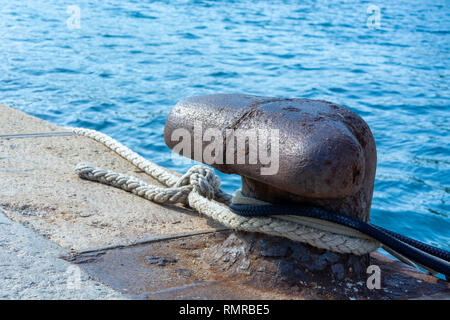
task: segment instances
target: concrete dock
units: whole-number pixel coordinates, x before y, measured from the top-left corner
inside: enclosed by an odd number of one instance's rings
[[[72,135],[64,129],[0,104],[0,298],[5,299],[190,299],[334,299],[338,298],[371,299],[450,299],[450,287],[448,283],[427,275],[378,253],[372,253],[373,264],[379,265],[382,271],[382,289],[370,290],[366,287],[366,278],[355,281],[344,280],[335,282],[336,292],[330,292],[319,284],[305,280],[294,284],[285,280],[287,271],[282,267],[285,256],[276,252],[271,256],[264,256],[264,269],[252,270],[251,264],[260,258],[242,247],[242,240],[249,235],[231,231],[187,208],[181,206],[156,204],[121,190],[80,179],[74,172],[75,166],[82,161],[139,178],[153,184],[157,183],[118,155],[91,139]],[[275,239],[272,247],[278,247]]]

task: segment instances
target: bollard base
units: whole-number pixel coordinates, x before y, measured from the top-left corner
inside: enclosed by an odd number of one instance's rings
[[[296,287],[316,288],[323,289],[324,293],[332,291],[337,295],[340,285],[349,281],[356,283],[360,282],[359,286],[363,289],[367,278],[367,268],[370,264],[370,255],[357,256],[349,254],[339,254],[312,247],[308,245],[282,238],[255,233],[234,232],[229,234],[223,242],[215,245],[205,252],[204,258],[210,265],[214,272],[235,276],[240,275],[244,276],[256,286],[266,287],[283,288],[289,291]]]
[[[368,254],[358,256],[351,254],[340,254],[331,252],[313,247],[307,244],[303,244],[273,237],[263,237],[259,240],[251,239],[247,237],[242,237],[241,241],[251,242],[262,248],[255,248],[263,256],[268,252],[286,252],[282,257],[284,262],[279,261],[282,268],[290,271],[290,274],[297,274],[301,277],[306,277],[315,282],[329,283],[346,278],[360,278],[366,274],[366,270],[370,263],[370,259]],[[333,210],[347,212],[346,207],[362,208],[354,202],[349,206],[343,199],[305,199],[297,195],[291,194],[276,188],[242,176],[242,192],[245,196],[261,200],[272,203],[308,203]],[[362,216],[357,214],[352,215],[361,219]],[[366,221],[368,216],[364,215]]]
[[[76,264],[93,278],[135,299],[197,299],[242,300],[299,299],[303,300],[334,299],[450,299],[450,287],[448,283],[423,273],[377,252],[370,253],[370,264],[379,267],[381,279],[378,288],[368,286],[370,276],[360,264],[361,269],[349,271],[346,263],[339,259],[333,264],[322,264],[318,261],[333,261],[337,258],[328,252],[320,252],[304,251],[304,245],[280,238],[251,233],[224,231],[185,237],[153,241],[134,246],[83,252],[64,258]],[[356,259],[356,265],[362,261],[365,265],[367,257]],[[340,280],[342,273],[344,267],[344,278]]]

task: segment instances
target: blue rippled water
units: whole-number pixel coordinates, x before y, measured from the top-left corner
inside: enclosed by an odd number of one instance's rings
[[[256,94],[270,96],[324,99],[347,106],[363,117],[371,127],[377,143],[378,163],[372,217],[374,223],[440,247],[450,248],[450,177],[449,122],[450,10],[448,1],[365,1],[358,3],[351,1],[247,1],[143,1],[120,0],[98,1],[76,0],[72,1],[9,0],[1,2],[0,11],[0,102],[60,125],[78,126],[96,129],[109,134],[146,157],[162,165],[181,171],[187,169],[187,164],[173,164],[163,140],[163,127],[170,108],[179,100],[188,96],[222,92]],[[370,29],[366,24],[368,17],[367,8],[372,4],[380,7],[380,29]],[[80,28],[69,28],[67,21],[73,13],[66,11],[71,4],[80,7]],[[221,175],[226,190],[231,191],[240,185],[239,177]]]

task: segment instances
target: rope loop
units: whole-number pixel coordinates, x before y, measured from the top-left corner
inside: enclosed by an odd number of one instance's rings
[[[281,236],[296,241],[307,243],[316,247],[340,253],[352,253],[358,255],[366,254],[377,249],[381,244],[377,241],[354,233],[350,234],[334,226],[324,226],[307,220],[295,219],[283,216],[277,217],[247,217],[238,215],[232,212],[227,205],[232,202],[232,196],[220,189],[220,179],[212,168],[202,165],[196,165],[192,167],[184,174],[180,176],[163,167],[157,165],[134,152],[110,137],[94,130],[78,128],[70,128],[76,135],[88,137],[101,143],[127,160],[156,180],[166,186],[164,187],[149,184],[136,178],[92,166],[86,163],[81,163],[76,167],[75,171],[81,178],[98,182],[127,191],[154,202],[164,204],[173,204],[180,203],[187,204],[201,214],[211,218],[232,229],[263,233],[276,236]]]

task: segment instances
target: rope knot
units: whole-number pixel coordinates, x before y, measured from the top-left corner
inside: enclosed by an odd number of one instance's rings
[[[191,185],[194,191],[209,199],[213,199],[220,188],[220,179],[215,173],[213,169],[202,165],[195,165],[188,170],[177,182],[174,187],[178,187]]]

